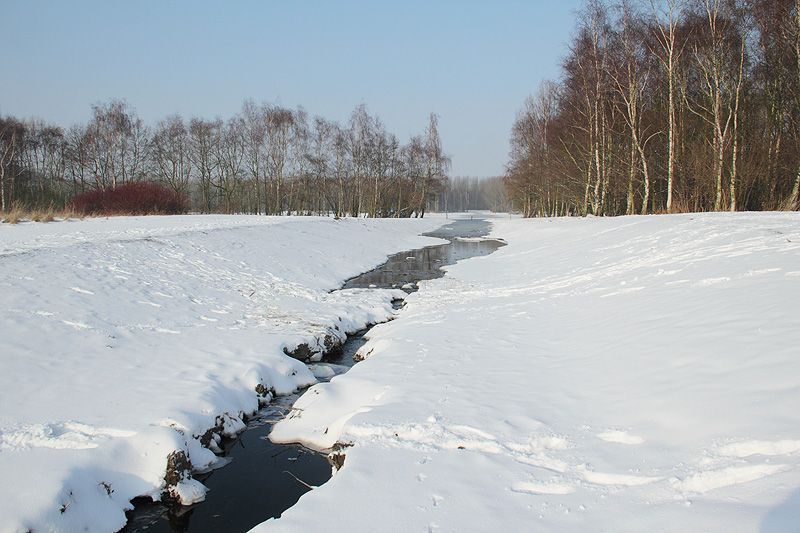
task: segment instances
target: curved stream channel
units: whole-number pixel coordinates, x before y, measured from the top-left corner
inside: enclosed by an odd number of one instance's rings
[[[268,436],[273,424],[283,418],[303,391],[278,398],[247,420],[247,429],[236,438],[223,442],[223,456],[229,460],[225,466],[208,473],[194,475],[209,488],[205,501],[189,507],[169,505],[143,498],[134,501],[135,509],[128,513],[128,523],[122,532],[197,532],[246,531],[265,520],[278,517],[310,489],[305,485],[319,486],[331,478],[332,468],[326,454],[313,451],[298,445],[277,445],[269,441]],[[447,239],[449,243],[395,254],[379,267],[348,280],[342,288],[403,288],[408,292],[414,292],[418,281],[442,277],[445,273],[439,268],[468,258],[490,254],[506,243],[496,240],[464,240],[486,236],[491,225],[483,219],[470,220],[457,220],[427,235]],[[349,336],[342,350],[313,365],[329,367],[336,374],[345,373],[354,363],[353,356],[365,342],[365,331]]]

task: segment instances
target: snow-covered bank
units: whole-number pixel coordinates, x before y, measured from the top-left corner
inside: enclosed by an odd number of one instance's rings
[[[416,235],[443,224],[438,220],[346,220],[236,216],[190,216],[182,217],[126,217],[0,227],[0,293],[4,302],[0,330],[0,517],[0,531],[80,530],[111,531],[124,525],[124,511],[134,495],[160,495],[169,454],[181,450],[197,468],[214,465],[215,457],[198,440],[213,426],[230,435],[241,429],[240,415],[257,409],[259,396],[288,393],[316,381],[305,365],[281,353],[302,343],[313,344],[323,335],[357,329],[390,316],[393,291],[330,291],[347,279],[382,262],[388,254],[441,241]],[[203,487],[189,479],[177,487],[185,502],[203,497]]]
[[[420,292],[410,296],[399,320],[375,327],[362,351],[370,358],[327,384],[316,385],[297,402],[298,410],[273,430],[274,440],[300,440],[323,449],[338,441],[351,443],[344,466],[329,483],[307,494],[281,518],[260,526],[267,531],[318,530],[322,516],[328,531],[489,531],[795,531],[800,521],[800,213],[764,214],[712,214],[604,219],[496,220],[494,233],[510,243],[492,255],[449,266],[446,278],[422,283]]]

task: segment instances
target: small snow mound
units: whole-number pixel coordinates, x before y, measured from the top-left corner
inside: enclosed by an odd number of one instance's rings
[[[635,475],[629,474],[622,474],[601,472],[591,471],[586,469],[582,469],[581,476],[585,481],[596,485],[607,486],[618,486],[631,487],[644,485],[655,482],[662,478]]]
[[[523,482],[517,482],[512,485],[511,490],[514,492],[529,494],[560,495],[572,494],[575,490],[575,487],[566,483],[553,482],[547,483]]]
[[[246,429],[246,425],[241,418],[227,413],[225,413],[218,418],[218,422],[220,422],[223,435],[227,437],[233,437]]]
[[[539,436],[530,440],[530,450],[536,452],[542,452],[554,450],[565,450],[569,448],[570,444],[568,440],[562,437],[554,435],[548,435],[544,436]]]
[[[719,451],[722,455],[740,458],[756,455],[773,456],[793,454],[800,451],[800,440],[790,440],[768,441],[752,440],[733,443],[720,448]]]
[[[620,444],[633,445],[641,444],[645,441],[643,438],[635,435],[632,435],[624,431],[618,430],[610,430],[599,434],[596,436],[600,439],[607,442]]]
[[[787,467],[783,465],[749,465],[724,468],[719,470],[703,471],[690,476],[683,480],[678,480],[672,484],[675,489],[682,492],[705,493],[717,489],[734,485],[750,482],[784,471]]]
[[[489,440],[496,440],[495,436],[480,429],[465,425],[454,425],[449,428],[451,432],[459,436],[465,437],[472,436],[477,436],[484,439]]]
[[[337,374],[331,366],[318,364],[319,365],[309,365],[309,368],[315,377],[319,379],[329,379]]]
[[[192,478],[183,480],[172,488],[172,493],[182,505],[187,506],[204,501],[207,489],[202,483],[197,480]]]

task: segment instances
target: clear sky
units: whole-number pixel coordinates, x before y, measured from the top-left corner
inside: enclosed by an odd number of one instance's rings
[[[172,0],[116,1],[0,0],[0,32],[4,49],[0,56],[0,114],[42,118],[63,126],[88,120],[91,104],[113,98],[125,98],[149,125],[176,111],[186,116],[229,117],[238,111],[245,98],[291,106],[303,105],[310,113],[345,122],[353,108],[362,102],[403,140],[424,129],[429,111],[439,113],[443,145],[453,160],[452,175],[501,175],[507,158],[509,128],[526,95],[534,91],[542,79],[556,77],[573,29],[573,15],[582,0],[404,0],[184,1]]]

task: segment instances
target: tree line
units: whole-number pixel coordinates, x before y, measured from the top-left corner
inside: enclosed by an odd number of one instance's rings
[[[642,214],[680,211],[800,209],[800,0],[625,0],[616,4],[593,0],[585,3],[558,81],[547,81],[524,104],[512,127],[510,158],[505,179],[510,199],[525,216]]]
[[[496,212],[509,212],[512,208],[506,193],[503,177],[453,177],[448,180],[445,191],[437,195],[437,201],[434,209],[439,212],[461,212],[477,210],[486,210]]]
[[[361,104],[354,109],[346,125],[309,115],[305,110],[245,101],[240,112],[228,120],[169,116],[152,127],[145,125],[130,105],[123,101],[115,100],[93,106],[90,121],[64,129],[40,120],[21,120],[12,116],[0,117],[0,211],[7,212],[12,206],[30,208],[67,206],[73,197],[91,190],[108,190],[132,182],[157,182],[188,198],[193,211],[206,213],[315,214],[384,217],[423,216],[445,185],[450,161],[444,153],[438,129],[438,116],[431,113],[424,131],[404,144]]]

